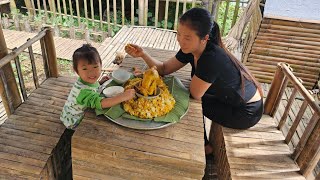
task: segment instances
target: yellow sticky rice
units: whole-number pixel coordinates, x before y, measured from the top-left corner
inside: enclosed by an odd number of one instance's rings
[[[123,103],[124,110],[131,115],[141,118],[146,119],[150,119],[161,116],[166,114],[172,110],[175,104],[175,100],[173,97],[170,93],[165,83],[161,80],[158,86],[162,91],[160,95],[152,99],[148,99],[140,97],[135,99],[132,99]],[[125,87],[125,89],[127,89],[132,88],[142,80],[141,78],[134,78],[130,80],[129,81]]]

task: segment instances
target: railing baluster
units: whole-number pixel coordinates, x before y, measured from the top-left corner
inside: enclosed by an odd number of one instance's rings
[[[144,25],[147,26],[148,16],[148,0],[145,0],[144,5]]]
[[[94,28],[94,22],[95,24],[94,19],[94,11],[93,4],[93,0],[90,0],[91,12],[92,25]]]
[[[122,26],[126,25],[125,24],[125,4],[124,0],[121,0],[121,4],[122,8],[121,7],[122,11]]]
[[[166,0],[165,9],[164,25],[164,29],[167,29],[168,25],[168,14],[169,4],[169,0]]]
[[[179,6],[179,0],[176,0],[176,6],[175,15],[174,26],[174,30],[178,29],[177,28],[178,22]]]
[[[23,76],[21,68],[20,59],[19,61],[19,56],[18,56],[14,58],[15,63],[18,76],[20,88],[20,90],[22,94],[22,95],[24,102],[27,98],[27,95],[24,82]]]
[[[80,1],[76,0],[76,11],[78,23],[78,27],[79,27],[81,23],[80,16],[79,3],[79,2]],[[100,3],[100,0],[99,1]]]
[[[117,15],[116,4],[116,0],[113,0],[113,7],[114,21],[114,28],[117,24]]]
[[[109,0],[106,0],[107,8],[107,19],[108,27],[108,31],[109,37],[111,35],[112,31],[110,23],[110,4]]]
[[[186,8],[187,0],[184,0],[183,7],[183,15],[186,11]]]
[[[155,27],[158,27],[158,23],[159,11],[159,0],[156,0],[155,9]]]
[[[46,0],[42,0],[45,13],[45,19],[47,20],[48,15],[47,11]]]
[[[287,104],[286,106],[283,114],[278,125],[278,129],[282,129],[282,128],[285,123],[289,113],[291,107],[293,102],[294,102],[296,96],[297,90],[296,88],[293,88],[293,90],[291,94]]]
[[[87,0],[84,0],[84,9],[85,13],[86,25],[88,28],[88,13],[87,10],[88,12],[87,4]]]
[[[288,144],[291,140],[301,120],[306,109],[308,105],[308,103],[305,99],[302,104],[299,111],[291,127],[290,128],[288,133],[285,139],[286,143]]]
[[[196,0],[192,0],[192,8],[196,7],[195,6],[195,4]]]
[[[32,9],[33,11],[33,15],[32,16],[36,15],[36,10],[34,0],[31,0],[31,4],[33,9]]]
[[[73,11],[72,2],[73,1],[69,0],[69,11],[72,18],[73,18]]]
[[[278,108],[281,101],[283,95],[288,84],[288,78],[285,76],[282,84],[280,90],[279,89],[278,95],[276,99],[272,108],[272,111],[270,113],[271,116],[273,117],[275,114]]]
[[[34,83],[36,90],[39,86],[39,83],[37,73],[35,62],[35,60],[33,52],[32,45],[28,47],[28,50],[31,63],[32,67],[33,77]],[[29,37],[28,42],[30,39]]]
[[[60,24],[61,16],[62,16],[61,12],[61,8],[60,5],[61,7],[60,0],[57,0],[58,11],[59,15],[59,22]]]
[[[66,0],[61,1],[63,2],[63,8],[65,17],[67,17],[67,11],[66,4]]]
[[[97,1],[99,2],[99,13],[100,27],[101,32],[103,30],[102,17],[102,5],[101,0]]]
[[[134,23],[134,15],[135,11],[134,6],[134,0],[131,0],[131,25],[134,25],[135,21]],[[160,0],[156,0],[158,1]]]
[[[319,117],[315,112],[311,118],[306,128],[295,149],[292,155],[292,158],[296,161],[299,156],[301,152],[304,148],[308,139],[310,136],[312,132],[312,131],[316,125],[317,122],[320,121]]]

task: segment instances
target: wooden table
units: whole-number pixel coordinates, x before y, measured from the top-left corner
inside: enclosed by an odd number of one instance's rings
[[[130,129],[118,125],[110,121],[105,117],[96,117],[93,112],[88,112],[80,125],[74,134],[72,140],[72,157],[73,175],[75,179],[84,179],[88,178],[103,179],[200,179],[204,176],[205,162],[203,133],[203,125],[201,103],[191,98],[188,112],[178,123],[162,129],[146,131]],[[175,55],[176,52],[164,50],[150,49],[146,49],[152,56],[160,60],[164,60]],[[146,67],[141,59],[126,57],[121,67],[130,69],[134,66],[141,68]],[[191,66],[187,66],[174,74],[179,77],[186,86],[189,86]]]

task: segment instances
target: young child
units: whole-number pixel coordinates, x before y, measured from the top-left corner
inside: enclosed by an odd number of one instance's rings
[[[107,108],[128,100],[132,99],[135,95],[135,89],[130,89],[114,97],[110,98],[106,98],[100,97],[97,91],[100,85],[98,81],[97,81],[101,73],[102,62],[97,50],[89,44],[85,44],[76,50],[73,55],[73,67],[74,71],[78,74],[79,78],[75,83],[71,90],[67,100],[64,106],[61,114],[60,119],[63,123],[68,129],[73,129],[79,125],[82,120],[84,116],[84,112],[87,108],[100,109]]]

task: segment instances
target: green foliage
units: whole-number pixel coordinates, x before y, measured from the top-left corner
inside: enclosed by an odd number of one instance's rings
[[[230,31],[234,14],[235,10],[235,2],[230,2],[228,10],[227,18],[226,18],[224,34],[221,36],[225,36]],[[223,27],[224,15],[225,17],[226,8],[227,4],[226,1],[222,1],[219,7],[218,16],[218,18],[217,23],[219,24],[221,31]],[[239,8],[238,14],[238,18],[240,14],[241,16],[242,10],[243,12],[242,8]]]

